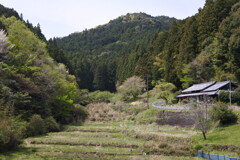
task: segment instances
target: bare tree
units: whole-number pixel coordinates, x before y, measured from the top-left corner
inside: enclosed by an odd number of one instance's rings
[[[199,104],[195,103],[194,105],[193,103],[192,112],[193,113],[195,120],[195,128],[201,131],[202,134],[205,141],[207,139],[206,135],[207,133],[210,129],[212,125],[212,122],[208,114],[209,105],[207,103],[203,103]]]

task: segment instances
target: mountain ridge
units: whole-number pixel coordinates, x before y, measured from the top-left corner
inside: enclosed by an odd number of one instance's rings
[[[106,24],[98,26],[98,27],[78,33],[74,33],[62,38],[58,38],[50,40],[55,42],[60,50],[63,50],[62,56],[64,60],[67,60],[67,62],[59,61],[67,64],[71,74],[73,74],[80,79],[79,84],[81,88],[92,90],[108,90],[115,91],[116,75],[116,71],[119,63],[123,58],[132,54],[141,48],[140,46],[148,46],[151,42],[153,36],[160,31],[166,30],[170,28],[171,24],[177,20],[174,18],[170,18],[165,16],[159,17],[154,17],[145,13],[135,13],[131,14],[127,14],[119,17],[113,20]],[[98,83],[103,76],[97,76],[98,68],[105,68],[108,72],[102,71],[107,79],[103,80],[107,83],[99,84]],[[51,55],[56,58],[60,55],[56,53],[55,55]],[[113,75],[113,77],[109,77],[109,74]],[[112,79],[110,83],[108,79]],[[129,76],[130,73],[126,75]]]
[[[115,91],[115,85],[122,82],[127,78],[136,75],[143,77],[147,74],[151,75],[151,80],[156,81],[160,79],[174,84],[179,88],[185,88],[194,83],[198,83],[214,79],[223,80],[223,78],[219,79],[216,74],[220,71],[232,79],[239,76],[232,68],[230,64],[219,64],[223,59],[233,61],[237,63],[237,61],[229,58],[227,54],[233,56],[230,49],[226,49],[218,34],[222,34],[220,29],[225,18],[232,16],[231,9],[238,1],[236,0],[223,1],[219,0],[214,1],[206,0],[205,6],[194,15],[183,20],[178,20],[164,16],[154,17],[145,13],[137,13],[127,14],[110,21],[108,24],[102,25],[94,29],[86,30],[80,33],[76,33],[60,39],[55,39],[57,46],[63,51],[62,56],[70,71],[73,74],[79,79],[79,84],[81,88],[92,90],[106,90]],[[209,57],[203,61],[200,61],[206,52]],[[212,48],[216,54],[212,56],[208,48]],[[197,72],[197,68],[203,67],[201,73]],[[219,44],[222,50],[219,50],[214,42]],[[233,30],[229,26],[225,25],[227,30]],[[226,37],[227,43],[229,40],[233,43],[229,37]],[[208,70],[209,74],[204,73],[204,70]],[[237,35],[236,35],[231,39],[236,39]],[[233,44],[229,44],[231,49]],[[196,61],[201,67],[197,66]],[[193,72],[194,66],[196,68]]]

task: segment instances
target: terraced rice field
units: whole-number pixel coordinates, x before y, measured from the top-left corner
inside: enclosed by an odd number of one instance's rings
[[[0,160],[26,160],[24,159],[33,160],[58,160],[93,159],[122,159],[133,159],[140,160],[144,159],[177,160],[187,160],[198,159],[193,157],[189,147],[190,140],[185,135],[192,135],[191,131],[180,131],[172,127],[163,127],[159,128],[155,126],[126,124],[116,123],[106,124],[108,123],[90,123],[82,126],[69,126],[62,132],[54,133],[50,133],[45,136],[29,138],[24,141],[23,149],[19,150],[18,152],[8,153],[4,155],[0,155]],[[171,130],[175,131],[170,134]]]

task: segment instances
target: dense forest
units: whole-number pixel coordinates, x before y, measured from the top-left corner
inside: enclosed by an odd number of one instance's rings
[[[23,20],[21,16],[19,16],[17,12],[12,9],[8,9],[1,5],[0,10],[1,17],[0,18],[0,105],[3,110],[10,107],[14,115],[18,115],[22,119],[28,121],[33,114],[39,114],[42,118],[53,117],[60,123],[68,123],[74,120],[73,114],[76,109],[75,105],[80,101],[79,98],[80,91],[77,84],[74,76],[69,74],[64,64],[56,63],[48,54],[46,39],[42,33],[39,24],[36,28],[30,23]]]
[[[146,75],[150,75],[152,80],[161,80],[175,84],[179,89],[187,87],[192,84],[212,80],[227,80],[240,81],[240,76],[239,59],[240,47],[239,33],[240,12],[238,0],[206,0],[205,6],[199,9],[199,12],[195,15],[182,20],[166,17],[152,17],[143,13],[127,14],[109,22],[108,24],[100,26],[90,30],[86,30],[80,33],[74,33],[66,37],[54,39],[50,39],[49,46],[53,51],[51,56],[58,62],[66,64],[71,74],[74,74],[77,78],[80,88],[85,88],[91,90],[104,90],[115,91],[116,84],[122,83],[125,79],[134,75],[140,76],[146,79]]]
[[[223,80],[232,80],[238,82],[240,79],[240,63],[239,59],[240,47],[240,32],[239,28],[240,24],[240,4],[237,0],[217,1],[207,0],[205,6],[194,16],[181,20],[162,16],[158,17],[153,17],[144,13],[140,13],[128,14],[111,21],[107,24],[79,33],[75,33],[63,38],[54,38],[47,41],[42,33],[39,24],[35,27],[15,11],[0,5],[1,52],[0,57],[0,97],[2,105],[11,104],[14,108],[16,114],[27,120],[34,114],[40,114],[43,118],[53,116],[58,122],[65,123],[73,121],[73,112],[77,109],[76,104],[81,103],[83,91],[78,88],[93,90],[103,90],[116,91],[116,86],[128,78],[137,75],[143,78],[150,77],[149,83],[151,87],[153,81],[159,80],[173,83],[178,89],[187,87],[192,84],[212,80],[222,81]]]
[[[159,35],[153,43],[152,48],[155,54],[158,54],[155,63],[158,66],[161,73],[161,77],[166,81],[174,83],[177,87],[187,88],[190,84],[214,80],[221,81],[226,80],[239,81],[239,65],[240,41],[239,30],[240,22],[239,18],[240,12],[240,3],[235,0],[228,0],[224,1],[220,0],[213,1],[211,0],[207,0],[204,9],[199,9],[199,13],[182,21],[179,21],[172,26],[171,29],[166,32],[160,33]],[[158,48],[160,43],[164,45],[160,48]]]
[[[63,52],[55,52],[57,53],[51,56],[58,61],[66,64],[72,74],[73,74],[78,78],[79,86],[90,90],[104,90],[115,91],[116,81],[122,82],[127,78],[133,76],[136,72],[140,73],[143,72],[141,67],[136,71],[136,67],[137,65],[141,66],[142,58],[145,56],[146,50],[155,34],[161,31],[169,29],[171,24],[176,21],[176,19],[163,16],[159,17],[153,17],[144,13],[134,13],[119,17],[105,25],[99,26],[93,29],[84,31],[80,33],[75,33],[63,38],[51,39],[49,45],[57,45]]]

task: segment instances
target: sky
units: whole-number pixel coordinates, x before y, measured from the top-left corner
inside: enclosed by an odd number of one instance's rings
[[[35,26],[39,23],[41,27],[43,33],[47,39],[54,37],[63,37],[75,32],[80,32],[86,29],[96,28],[96,26],[105,24],[114,19],[120,16],[125,15],[128,13],[136,13],[143,12],[149,14],[153,16],[159,16],[163,15],[179,19],[183,19],[191,16],[197,13],[199,8],[203,8],[205,0],[0,0],[0,4],[4,5],[6,7],[10,8],[14,8],[19,14],[22,13],[24,20],[27,20]]]

